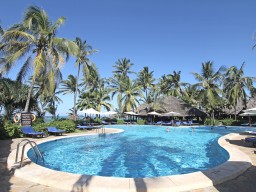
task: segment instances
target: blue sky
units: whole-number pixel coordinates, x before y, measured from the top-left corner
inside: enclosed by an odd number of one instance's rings
[[[64,1],[56,0],[52,1],[34,0],[28,0],[18,1],[11,0],[1,2],[0,11],[1,26],[6,29],[13,24],[21,21],[25,9],[30,5],[36,5],[46,10],[51,20],[55,20],[62,15],[67,19],[65,23],[59,30],[58,35],[66,38],[73,39],[78,36],[89,43],[95,49],[100,51],[90,58],[98,67],[101,77],[111,77],[114,63],[119,59],[125,57],[131,60],[134,65],[132,69],[136,72],[140,71],[144,66],[148,66],[150,70],[154,70],[154,75],[157,79],[164,74],[168,74],[174,71],[181,71],[182,81],[192,83],[196,82],[191,72],[201,72],[201,63],[209,60],[213,62],[216,69],[222,65],[227,67],[234,65],[240,67],[243,62],[245,62],[245,76],[255,76],[256,50],[252,50],[252,47],[256,42],[253,37],[256,32],[256,26],[255,22],[256,14],[255,8],[256,4],[255,0],[237,1],[227,0],[223,1],[219,0],[212,1],[206,0],[120,0],[83,0]],[[65,115],[73,104],[73,95],[61,96],[63,103],[59,105],[58,114]],[[70,74],[76,75],[77,68],[74,68],[74,59],[70,59],[65,65],[62,70],[64,80]],[[15,78],[19,64],[8,75],[8,77]]]

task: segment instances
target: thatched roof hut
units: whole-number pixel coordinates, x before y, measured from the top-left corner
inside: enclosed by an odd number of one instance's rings
[[[173,111],[176,112],[180,113],[183,116],[189,116],[206,117],[207,115],[206,113],[196,108],[191,106],[183,101],[175,97],[171,96],[163,96],[157,100],[155,106],[159,106],[155,110],[160,113],[164,113]],[[149,104],[145,104],[145,103],[141,105],[138,110],[140,115],[144,116],[145,115],[149,112],[150,106]]]
[[[237,115],[243,112],[241,111],[243,110],[256,107],[256,99],[254,98],[250,98],[247,103],[246,106],[246,108],[243,104],[242,100],[239,100],[237,105],[236,107],[236,111],[235,108],[233,106],[229,108],[225,107],[227,108],[222,109],[222,112],[228,115]]]

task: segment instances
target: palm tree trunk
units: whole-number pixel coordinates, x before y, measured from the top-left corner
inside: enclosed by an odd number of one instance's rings
[[[76,115],[77,117],[76,113],[77,115],[76,103],[78,88],[78,84],[80,72],[80,64],[79,62],[78,71],[76,82],[76,89],[74,93],[74,106],[73,115],[75,122],[76,120]]]
[[[25,107],[24,112],[28,112],[30,101],[33,89],[35,82],[35,81],[32,77],[32,82],[29,90],[26,103]]]
[[[234,106],[235,112],[235,121],[237,119],[236,110],[236,105]]]

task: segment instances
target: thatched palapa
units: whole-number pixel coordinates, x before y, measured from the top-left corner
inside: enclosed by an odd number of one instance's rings
[[[164,113],[172,111],[177,112],[181,114],[181,116],[189,116],[202,117],[206,117],[207,115],[206,113],[194,107],[175,97],[171,96],[164,96],[160,98],[154,103],[154,106],[156,107],[153,107],[155,111],[156,111],[159,113]],[[139,115],[146,116],[148,112],[153,111],[152,107],[153,106],[145,103],[141,105],[138,110],[139,111]]]

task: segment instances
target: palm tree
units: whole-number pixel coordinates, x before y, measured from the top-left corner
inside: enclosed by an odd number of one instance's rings
[[[169,91],[169,95],[177,97],[180,97],[184,95],[186,93],[183,91],[183,87],[184,87],[188,84],[184,82],[180,82],[181,75],[180,77],[181,71],[175,72],[177,71],[173,71],[173,74],[168,75],[170,79],[171,87],[171,89]]]
[[[116,69],[113,71],[114,75],[117,79],[124,79],[128,77],[128,73],[129,74],[135,73],[129,69],[134,65],[129,59],[124,58],[122,59],[118,59],[118,60],[113,67]]]
[[[73,116],[75,119],[76,115],[76,95],[77,91],[79,94],[80,90],[78,89],[77,82],[77,78],[72,75],[69,75],[67,79],[68,80],[63,80],[61,84],[62,84],[62,88],[61,86],[59,93],[63,93],[64,95],[66,94],[70,94],[74,93],[74,99]]]
[[[54,119],[56,119],[57,104],[61,103],[62,101],[57,95],[59,94],[58,90],[57,92],[58,84],[55,83],[54,90],[53,92],[49,92],[47,97],[45,99],[46,104],[47,102],[47,106],[44,110],[48,111],[49,113],[53,115]]]
[[[157,89],[159,94],[168,95],[169,91],[171,88],[171,84],[169,76],[163,75],[162,75],[159,80],[158,84],[157,85]]]
[[[76,60],[75,65],[78,66],[78,70],[76,80],[77,78],[76,84],[76,88],[74,92],[74,98],[75,98],[74,102],[76,103],[76,101],[78,90],[78,84],[80,72],[81,66],[83,71],[84,80],[87,79],[90,74],[94,69],[95,67],[93,63],[88,59],[88,55],[89,56],[96,52],[90,45],[88,45],[86,41],[81,41],[83,40],[77,37],[76,37],[74,42],[75,42],[78,47],[78,50],[76,56],[75,54]],[[73,116],[76,117],[77,115],[77,113],[76,104],[74,104]]]
[[[216,73],[213,68],[213,63],[210,61],[206,61],[208,62],[202,63],[202,72],[201,74],[197,73],[192,73],[199,82],[193,85],[194,88],[198,88],[199,92],[198,99],[202,101],[206,110],[207,110],[211,113],[211,117],[214,124],[214,112],[215,108],[219,105],[221,99],[219,95],[223,92],[220,88],[220,80],[222,76],[221,72],[225,70],[224,67],[220,67]]]
[[[73,42],[63,38],[57,38],[56,36],[58,28],[64,23],[65,19],[64,17],[60,17],[53,23],[50,21],[45,11],[35,6],[30,6],[26,11],[22,23],[14,25],[5,31],[2,37],[0,54],[5,55],[1,62],[5,64],[4,69],[7,73],[18,60],[25,59],[25,61],[21,68],[21,72],[19,74],[20,77],[23,77],[28,72],[29,66],[33,66],[33,71],[32,82],[29,89],[27,99],[26,105],[24,111],[27,112],[29,108],[29,104],[32,93],[33,87],[35,83],[37,77],[43,72],[47,71],[48,77],[51,81],[51,89],[53,92],[55,82],[54,78],[55,70],[60,68],[64,62],[63,56],[67,56],[65,57],[68,58],[69,54],[75,55],[77,48],[76,44]]]
[[[149,72],[149,71],[148,67],[144,67],[143,70],[141,70],[138,74],[138,76],[137,81],[139,85],[143,87],[143,91],[145,92],[145,96],[147,99],[148,95],[148,91],[155,85],[153,84],[155,80],[153,77],[153,71]]]
[[[122,104],[122,111],[126,111],[137,110],[137,106],[139,103],[140,98],[144,96],[143,95],[141,89],[141,85],[140,87],[136,81],[133,81],[129,78],[127,78],[123,85],[124,87],[124,91],[123,93],[124,95],[120,101]]]
[[[100,84],[97,89],[87,91],[82,93],[79,97],[78,103],[78,107],[79,109],[90,108],[94,108],[99,111],[101,111],[102,106],[103,107],[108,110],[110,110],[111,107],[112,109],[112,105],[107,101],[110,101],[109,91],[110,90],[105,88],[103,81],[101,81]]]
[[[235,66],[230,67],[227,71],[225,75],[226,77],[224,81],[224,90],[227,95],[226,96],[230,104],[234,107],[235,111],[235,120],[236,118],[236,109],[239,99],[241,102],[242,100],[244,105],[246,108],[247,98],[246,89],[248,90],[252,90],[253,88],[253,82],[254,80],[255,82],[256,78],[252,77],[244,77],[244,73],[243,68],[244,70],[245,63],[243,63],[239,69]]]

